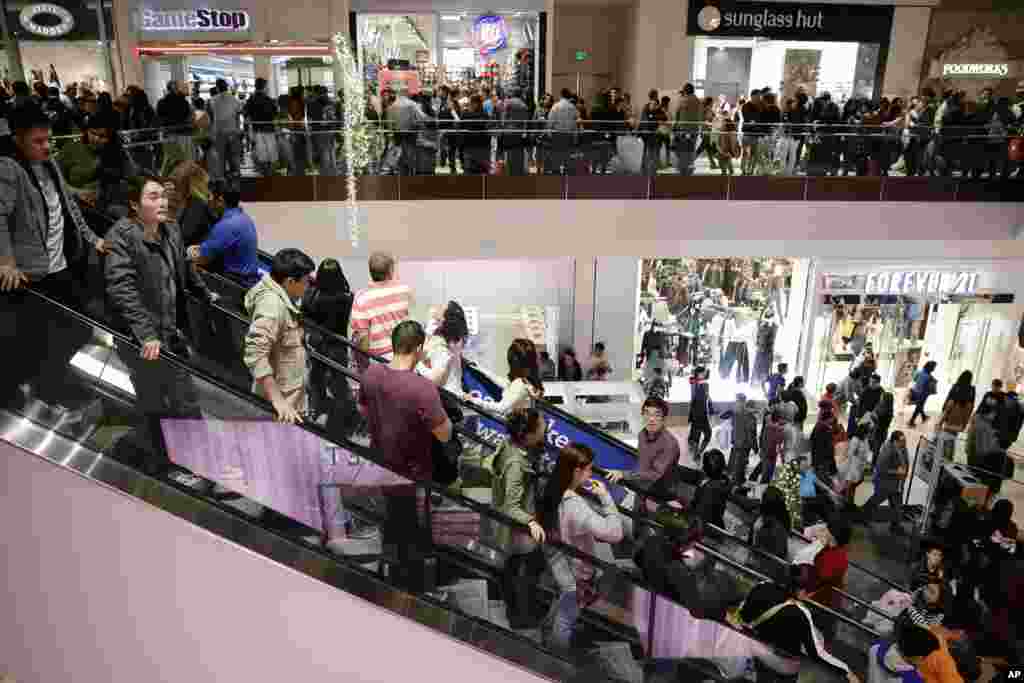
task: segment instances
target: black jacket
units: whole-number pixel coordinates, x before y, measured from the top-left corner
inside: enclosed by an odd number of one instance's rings
[[[243,109],[244,115],[249,122],[253,122],[253,130],[256,132],[274,132],[274,127],[273,122],[276,118],[278,113],[278,108],[276,102],[263,92],[257,92],[247,101]]]
[[[175,93],[171,94],[169,93],[159,100],[157,107],[157,115],[161,125],[178,127],[191,126],[192,120],[192,110],[186,97]]]
[[[177,330],[180,334],[189,335],[191,330],[186,292],[190,290],[206,302],[211,300],[209,291],[185,256],[185,251],[177,225],[169,222],[162,226],[166,251],[171,260],[175,285],[174,291],[163,290],[160,274],[151,267],[141,225],[133,219],[127,217],[117,222],[107,234],[110,251],[105,260],[106,291],[117,327],[124,332],[130,334],[140,343],[151,340],[172,344],[180,339],[169,338],[168,330],[163,330],[157,313],[166,297],[176,297]]]
[[[692,506],[693,512],[701,518],[705,523],[712,524],[720,528],[725,528],[724,515],[728,501],[730,486],[726,480],[719,479],[715,480],[707,480],[697,488]]]
[[[206,201],[193,196],[179,215],[179,229],[183,242],[187,246],[199,244],[203,242],[218,219]]]
[[[830,475],[834,475],[838,472],[835,460],[835,450],[832,429],[820,422],[815,425],[811,435],[811,448],[812,464],[815,470]]]
[[[315,287],[310,287],[303,299],[302,312],[309,320],[341,337],[346,337],[354,298],[352,291],[336,293],[325,293]],[[321,334],[318,330],[308,329],[310,345],[339,363],[348,363],[348,347],[342,342]]]

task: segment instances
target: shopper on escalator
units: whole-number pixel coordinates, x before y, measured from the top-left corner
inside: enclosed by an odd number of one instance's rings
[[[463,394],[462,385],[462,354],[469,331],[464,309],[457,303],[451,300],[444,310],[442,319],[434,334],[428,339],[425,349],[425,359],[419,368],[420,373],[441,387],[458,396]]]
[[[758,682],[795,683],[799,678],[800,655],[810,656],[845,675],[850,683],[859,683],[858,677],[850,671],[846,664],[829,653],[825,647],[810,610],[801,602],[810,598],[818,588],[817,574],[813,565],[792,565],[789,586],[766,582],[756,585],[748,595],[739,612],[741,621],[753,630],[758,638],[786,653],[792,653],[792,657],[773,655],[769,657],[758,657],[755,661]]]
[[[546,424],[542,415],[533,408],[512,413],[508,419],[509,439],[501,442],[493,459],[492,501],[495,509],[527,528],[514,528],[510,523],[499,523],[495,532],[497,546],[505,552],[506,560],[502,578],[503,591],[508,609],[509,622],[513,629],[530,628],[536,626],[535,595],[530,586],[537,584],[545,565],[543,556],[539,550],[547,537],[537,515],[538,473],[532,454],[545,443]]]
[[[414,320],[404,320],[393,329],[391,341],[394,355],[389,364],[372,363],[362,376],[359,405],[367,420],[371,449],[381,461],[397,473],[414,480],[429,480],[433,472],[432,456],[434,440],[447,444],[453,437],[453,426],[446,413],[436,386],[429,380],[417,374],[414,369],[423,359],[426,336],[422,326]],[[423,553],[427,552],[430,540],[421,527],[417,512],[417,497],[423,497],[412,484],[384,487],[387,511],[382,530],[384,547],[393,548],[398,561],[392,568],[397,582],[410,590],[423,589],[425,570]]]
[[[326,333],[314,329],[309,331],[308,343],[310,347],[347,369],[349,360],[349,347],[340,339],[346,335],[353,302],[353,294],[339,262],[335,259],[329,258],[321,262],[314,283],[307,291],[302,304],[302,313],[307,319],[323,328]],[[332,427],[334,415],[340,417],[346,433],[356,422],[355,409],[347,378],[343,373],[330,369],[323,363],[313,362],[310,369],[309,386],[310,412],[315,416],[327,415],[328,429],[335,433]]]
[[[10,121],[14,143],[13,156],[0,158],[0,291],[6,294],[26,286],[73,308],[82,308],[83,278],[88,267],[90,249],[104,255],[109,246],[88,227],[58,167],[50,157],[50,122],[42,110],[30,103],[11,112]],[[9,362],[5,372],[2,400],[22,403],[33,389],[53,405],[62,404],[68,394],[65,386],[68,364],[78,349],[89,340],[90,332],[85,326],[75,325],[69,331],[66,320],[55,319],[52,311],[37,307],[34,299],[16,294],[6,302],[20,301],[26,305],[18,310],[17,319],[6,319],[0,326],[0,346]]]
[[[173,203],[177,208],[176,219],[179,225],[184,244],[190,246],[203,242],[218,219],[216,202],[211,205],[212,198],[209,183],[209,177],[205,169],[194,161],[185,161],[176,168],[171,178],[174,188],[175,195]]]
[[[696,366],[690,379],[691,391],[691,396],[689,418],[690,428],[688,440],[690,457],[695,461],[700,462],[701,455],[711,439],[712,433],[710,417],[715,414],[713,403],[710,394],[710,388],[707,369],[702,366]]]
[[[215,300],[187,260],[177,225],[167,217],[167,200],[163,183],[152,175],[133,179],[130,200],[132,215],[117,222],[109,231],[110,251],[105,263],[107,294],[118,327],[131,336],[142,350],[119,342],[118,355],[128,367],[140,411],[144,420],[141,431],[147,438],[144,445],[154,447],[145,465],[153,470],[159,469],[163,458],[159,444],[159,421],[161,417],[190,418],[201,417],[198,395],[190,374],[159,359],[166,350],[184,359],[190,355],[188,334],[191,328],[185,290],[190,290],[206,301]]]
[[[507,415],[517,410],[524,409],[532,406],[533,400],[543,396],[543,385],[540,380],[539,361],[535,345],[531,341],[524,339],[515,339],[507,351],[507,361],[510,369],[507,379],[492,373],[480,366],[476,368],[498,385],[502,391],[502,398],[497,402],[470,397],[467,400],[499,415]]]
[[[623,538],[622,520],[616,505],[604,485],[593,479],[593,452],[586,446],[573,443],[561,450],[555,472],[548,480],[540,506],[541,521],[547,535],[575,548],[585,555],[595,556],[598,542],[617,543]],[[580,611],[600,598],[597,583],[600,578],[594,565],[556,550],[549,554],[549,563],[559,594],[552,603],[544,635],[548,644],[558,651],[565,652],[570,650]],[[597,500],[595,505],[584,500],[582,494]]]
[[[240,206],[240,193],[236,191],[226,191],[222,196],[224,207],[223,216],[213,227],[208,237],[199,245],[188,246],[188,258],[198,266],[215,272],[219,272],[240,283],[246,290],[254,287],[260,280],[257,234],[254,222]]]
[[[254,377],[254,392],[271,402],[281,423],[302,422],[302,413],[306,410],[305,399],[306,362],[305,335],[299,305],[308,287],[315,265],[311,258],[297,249],[283,249],[274,256],[270,273],[265,275],[245,296],[244,306],[251,316],[251,324],[244,343],[244,361]]]

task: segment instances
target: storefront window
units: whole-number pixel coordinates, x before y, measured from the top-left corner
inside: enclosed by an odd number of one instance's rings
[[[726,96],[733,107],[753,90],[767,87],[780,95],[780,107],[801,89],[812,98],[828,91],[835,102],[856,98],[878,99],[882,67],[892,28],[893,7],[833,4],[829,5],[746,1],[719,6],[716,0],[690,2],[687,32],[695,37],[692,77],[698,96]]]
[[[869,99],[873,97],[879,50],[878,46],[853,42],[816,42],[784,41],[753,37],[733,39],[706,38],[700,37],[695,40],[693,78],[698,87],[697,96],[717,97],[724,93],[732,105],[755,88],[769,87],[780,94],[783,101],[794,96],[801,88],[812,98],[828,91],[837,103],[856,97]]]
[[[502,14],[479,12],[446,12],[412,15],[387,14],[383,15],[362,14],[357,17],[359,56],[368,80],[375,92],[392,81],[405,81],[412,95],[423,89],[433,89],[441,85],[475,86],[481,84],[498,88],[519,87],[524,93],[536,97],[539,15],[535,12],[520,11]]]
[[[806,263],[796,259],[763,257],[759,258],[711,258],[644,259],[641,263],[641,291],[634,346],[637,356],[636,378],[644,382],[646,390],[664,391],[669,402],[689,402],[690,394],[689,378],[696,367],[709,369],[712,399],[729,402],[740,392],[755,400],[764,400],[763,382],[782,362],[794,367],[804,309],[802,297],[806,275]]]
[[[64,90],[73,83],[97,93],[112,90],[110,71],[109,45],[101,40],[102,35],[109,35],[110,8],[103,7],[107,30],[101,31],[95,3],[72,0],[42,3],[7,0],[4,4],[6,23],[12,41],[8,42],[4,77],[13,80],[23,79],[31,85],[38,83]],[[24,74],[14,73],[19,58]]]
[[[1013,296],[979,291],[976,287],[978,273],[922,270],[849,275],[823,275],[815,302],[817,311],[812,323],[808,389],[821,396],[827,383],[839,383],[856,367],[871,359],[885,389],[892,390],[902,402],[910,388],[914,372],[929,360],[936,363],[937,394],[940,402],[963,371],[971,371],[980,398],[994,379],[1001,379],[1008,390],[1024,380],[1024,349],[1021,345],[1021,324],[1024,305],[1013,303]],[[899,281],[904,284],[882,287],[891,293],[867,294],[867,290],[879,290],[878,283]],[[901,294],[891,294],[892,289],[910,290]]]

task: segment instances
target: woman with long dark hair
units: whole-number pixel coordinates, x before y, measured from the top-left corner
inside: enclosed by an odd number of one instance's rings
[[[545,443],[546,425],[542,415],[534,408],[512,413],[507,421],[509,438],[500,444],[493,460],[492,503],[498,511],[527,527],[528,531],[505,524],[499,525],[495,533],[497,545],[505,552],[506,560],[502,578],[503,591],[508,609],[508,620],[514,630],[535,627],[534,598],[529,587],[536,584],[545,566],[543,555],[539,551],[539,545],[545,541],[546,536],[537,514],[537,498],[538,476],[534,454]]]
[[[539,357],[532,341],[525,339],[515,339],[507,350],[507,360],[509,368],[507,379],[490,373],[480,366],[478,368],[502,389],[502,396],[499,402],[485,401],[469,396],[468,400],[488,410],[505,416],[515,411],[531,407],[533,399],[543,397],[543,385],[540,379]]]
[[[572,443],[561,450],[554,474],[548,480],[541,506],[541,522],[547,534],[588,555],[594,556],[597,542],[618,543],[623,539],[623,525],[614,501],[602,483],[592,479],[594,454],[588,446]],[[589,605],[597,598],[596,591],[597,572],[591,564],[555,551],[549,561],[560,594],[553,603],[548,618],[548,631],[545,635],[549,645],[564,652],[569,649],[580,609]],[[601,511],[597,511],[580,496],[583,491],[598,499]]]
[[[425,357],[419,372],[438,385],[456,394],[462,394],[462,354],[469,334],[468,325],[464,310],[457,302],[450,301],[444,310],[441,322],[424,347]]]
[[[973,375],[971,371],[964,371],[950,389],[943,407],[943,411],[937,427],[951,434],[957,434],[966,431],[974,410],[974,405],[976,398],[976,391],[973,385]]]
[[[334,335],[326,334],[316,329],[310,329],[308,337],[309,345],[315,350],[346,368],[349,358],[347,345],[336,337],[344,337],[347,333],[354,295],[337,259],[329,258],[320,263],[313,286],[308,288],[302,303],[302,313],[311,321]],[[309,371],[309,397],[311,410],[316,416],[327,414],[330,425],[332,413],[343,418],[343,423],[349,427],[353,425],[358,415],[345,375],[330,368],[324,363],[314,360]]]
[[[788,539],[792,526],[791,520],[782,491],[774,486],[769,486],[762,496],[759,515],[751,529],[748,541],[753,546],[784,560],[788,560]]]

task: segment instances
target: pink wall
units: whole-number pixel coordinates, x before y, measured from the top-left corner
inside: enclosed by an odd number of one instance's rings
[[[364,202],[369,249],[386,249],[405,259],[526,258],[681,255],[718,257],[778,254],[792,257],[879,258],[965,258],[1024,258],[1024,240],[1009,241],[1012,227],[1024,224],[1024,204],[1015,203],[807,202],[669,201],[547,201],[448,201]],[[297,247],[318,258],[330,255],[341,258],[350,255],[341,202],[295,203],[255,202],[244,205],[256,222],[262,249],[272,252],[284,247]]]
[[[361,681],[415,681],[442,667],[458,680],[524,682],[544,680],[502,661],[256,555],[173,516],[0,442],[0,518],[4,523],[6,589],[0,597],[0,672],[14,675],[20,683],[51,683],[59,681],[211,683],[229,681]]]

